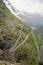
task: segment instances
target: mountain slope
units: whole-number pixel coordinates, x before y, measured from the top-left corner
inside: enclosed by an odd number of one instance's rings
[[[37,32],[34,32],[34,35],[33,35],[33,32],[30,27],[23,21],[20,20],[20,19],[18,19],[16,16],[13,15],[8,9],[2,0],[0,0],[0,60],[8,61],[12,63],[25,63],[25,62],[31,65],[35,65],[36,62],[36,58],[38,54],[38,46],[40,48],[40,46],[42,42],[41,42],[41,39],[39,37]],[[36,37],[36,40],[35,40]],[[34,36],[35,35],[35,37]],[[36,41],[37,40],[37,42]],[[38,43],[38,44],[37,44]],[[34,51],[33,51],[34,50]]]

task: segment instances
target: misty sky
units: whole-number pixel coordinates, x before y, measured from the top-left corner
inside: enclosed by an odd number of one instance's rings
[[[13,6],[14,6],[21,11],[25,11],[31,13],[38,13],[42,15],[43,15],[43,0],[9,0]]]

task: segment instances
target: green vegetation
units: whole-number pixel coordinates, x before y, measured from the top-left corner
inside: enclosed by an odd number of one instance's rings
[[[24,64],[28,64],[28,65],[35,65],[36,64],[36,58],[38,53],[37,53],[38,51],[37,51],[37,48],[33,37],[31,32],[32,30],[31,29],[27,24],[19,19],[15,16],[8,10],[2,0],[0,1],[0,60],[3,60],[3,61],[9,61],[10,63],[17,63],[13,65],[19,65],[21,63],[21,64],[24,63]],[[39,36],[37,32],[34,32],[34,34],[36,38],[36,40],[38,44],[38,46],[40,48],[40,46],[42,43],[41,39],[39,38]],[[12,48],[15,45],[15,47],[13,48],[13,50],[9,50],[12,49]],[[4,63],[2,64],[1,62],[0,65],[3,65]],[[21,46],[19,47],[20,44],[22,44]],[[29,36],[30,33],[31,33],[31,35]],[[23,41],[25,41],[24,43]],[[26,39],[26,41],[25,40]],[[23,43],[23,44],[22,44]],[[13,50],[14,50],[14,51]],[[13,51],[13,52],[12,52]]]

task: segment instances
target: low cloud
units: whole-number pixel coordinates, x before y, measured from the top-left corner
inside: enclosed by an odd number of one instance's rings
[[[26,11],[30,13],[36,13],[43,14],[43,3],[42,5],[43,1],[43,0],[9,0],[12,4],[14,6],[21,11]]]
[[[39,0],[39,1],[43,3],[43,0]]]

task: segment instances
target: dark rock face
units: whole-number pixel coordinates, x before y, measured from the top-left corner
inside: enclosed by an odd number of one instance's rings
[[[16,63],[17,62],[18,63],[20,59],[22,59],[27,58],[27,54],[26,53],[24,54],[20,55],[22,54],[15,56]]]
[[[1,54],[0,55],[0,60],[4,60],[12,63],[16,62],[15,61],[14,55],[13,57],[6,49],[4,52],[3,50]]]
[[[43,63],[41,62],[39,62],[39,65],[43,65]]]

